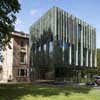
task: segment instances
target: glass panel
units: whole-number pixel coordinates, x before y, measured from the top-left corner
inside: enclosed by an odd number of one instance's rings
[[[46,53],[46,44],[44,44],[44,50]]]
[[[81,34],[81,24],[78,24],[78,39],[80,42]]]
[[[53,42],[50,42],[49,45],[49,55],[52,56],[53,56]]]

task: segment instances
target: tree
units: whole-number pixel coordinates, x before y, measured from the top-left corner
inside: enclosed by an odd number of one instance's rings
[[[98,47],[97,52],[97,63],[98,75],[100,75],[100,49]]]
[[[97,66],[100,67],[100,49],[98,47],[97,52]]]
[[[11,33],[12,32],[14,31],[14,23],[16,19],[16,13],[18,13],[20,9],[20,5],[18,1],[19,0],[0,0],[0,44],[2,44],[2,48],[5,48],[7,44],[9,47],[10,45],[9,46],[10,40],[12,36]]]

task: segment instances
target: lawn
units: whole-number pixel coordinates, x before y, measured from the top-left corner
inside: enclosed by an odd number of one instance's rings
[[[67,86],[60,87],[52,86],[44,86],[29,84],[16,84],[10,85],[12,84],[6,85],[2,84],[4,85],[0,85],[0,100],[100,100],[100,89],[96,89],[84,87],[72,87],[70,86],[71,87]]]

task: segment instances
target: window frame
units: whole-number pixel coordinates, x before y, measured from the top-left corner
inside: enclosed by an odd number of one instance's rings
[[[26,64],[26,53],[24,52],[20,52],[20,62],[22,64]],[[21,54],[23,54],[23,62],[22,59],[22,55]]]

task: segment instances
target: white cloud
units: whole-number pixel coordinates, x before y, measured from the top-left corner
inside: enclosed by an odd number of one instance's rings
[[[37,13],[38,10],[36,9],[34,9],[30,11],[30,15],[33,16]]]

